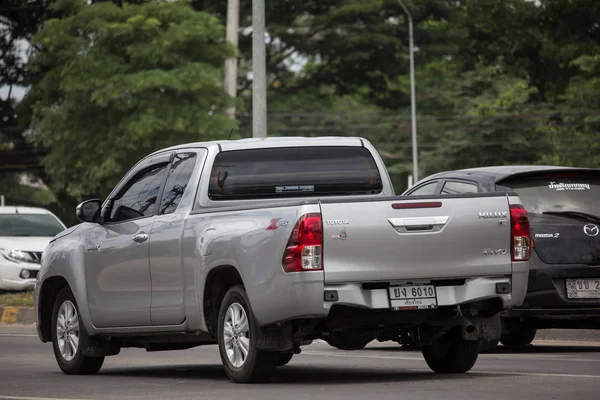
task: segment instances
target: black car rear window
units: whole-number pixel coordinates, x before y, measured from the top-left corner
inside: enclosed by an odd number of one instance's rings
[[[548,172],[521,177],[509,178],[499,183],[499,185],[516,191],[528,212],[533,213],[556,212],[564,212],[564,211],[585,213],[600,217],[600,171],[587,171],[583,172]]]
[[[277,148],[229,151],[218,154],[213,165],[209,189],[209,198],[213,200],[225,200],[321,196],[367,194],[376,194],[382,192],[382,183],[380,175],[371,153],[364,147],[307,147]]]

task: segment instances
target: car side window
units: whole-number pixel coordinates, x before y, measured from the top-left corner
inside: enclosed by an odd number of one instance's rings
[[[151,166],[141,171],[133,177],[113,200],[110,216],[110,222],[119,222],[152,215],[156,212],[157,200],[168,164],[164,163]]]
[[[168,214],[172,213],[176,210],[183,195],[187,187],[195,166],[197,158],[196,153],[178,153],[173,159],[160,204],[159,214]]]
[[[438,181],[432,181],[421,186],[412,192],[407,195],[411,196],[428,195],[433,195],[437,194],[436,187],[437,189]]]
[[[442,194],[455,194],[474,193],[478,193],[478,186],[474,183],[465,182],[457,181],[447,181],[444,185],[442,189]]]

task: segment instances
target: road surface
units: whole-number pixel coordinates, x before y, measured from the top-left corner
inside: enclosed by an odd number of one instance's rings
[[[419,353],[402,351],[395,344],[375,342],[362,351],[346,352],[336,350],[323,343],[316,343],[308,347],[287,366],[279,368],[270,384],[242,385],[230,383],[222,369],[216,346],[210,346],[181,351],[149,353],[139,349],[123,349],[120,355],[108,358],[99,374],[94,376],[66,376],[60,372],[53,357],[51,345],[40,343],[32,327],[0,326],[0,399],[175,399],[306,400],[324,399],[333,400],[371,399],[376,400],[465,399],[570,399],[585,400],[600,399],[600,347],[578,343],[539,341],[525,352],[515,352],[500,348],[499,354],[481,355],[474,369],[468,374],[443,376],[432,374]]]

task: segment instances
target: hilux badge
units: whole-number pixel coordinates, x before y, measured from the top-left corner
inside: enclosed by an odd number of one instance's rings
[[[597,236],[600,232],[599,226],[591,224],[588,224],[583,227],[583,229],[584,233],[588,236],[593,237]]]
[[[480,219],[489,218],[507,218],[508,216],[508,212],[502,211],[498,212],[478,212],[480,213],[478,215]]]

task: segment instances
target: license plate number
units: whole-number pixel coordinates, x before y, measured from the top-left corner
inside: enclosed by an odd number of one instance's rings
[[[600,299],[600,278],[593,279],[566,279],[567,297],[570,299]]]
[[[395,310],[408,310],[431,309],[437,308],[437,297],[435,285],[398,285],[389,287],[390,307]]]

